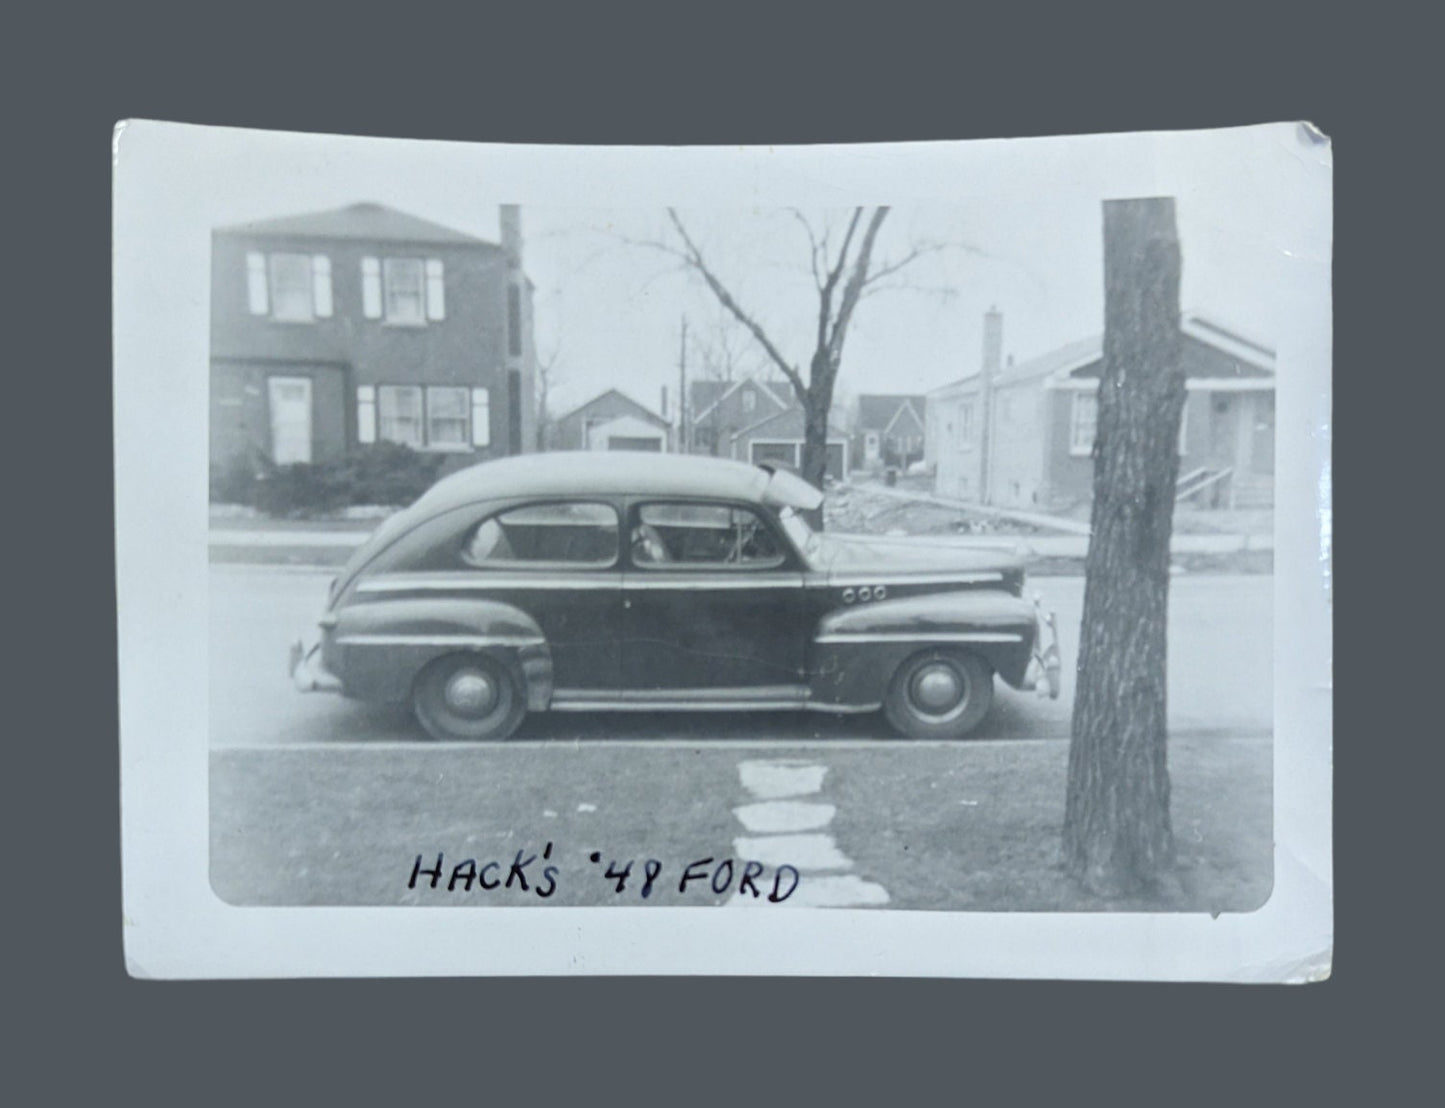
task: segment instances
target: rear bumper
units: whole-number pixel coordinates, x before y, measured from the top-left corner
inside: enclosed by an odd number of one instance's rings
[[[1062,662],[1058,638],[1055,612],[1044,613],[1040,596],[1033,597],[1037,628],[1032,655],[1020,687],[1027,690],[1034,690],[1041,696],[1057,699],[1060,695]]]
[[[324,668],[321,662],[319,641],[309,644],[298,638],[290,644],[289,673],[295,687],[302,692],[341,692],[342,683],[339,678]]]

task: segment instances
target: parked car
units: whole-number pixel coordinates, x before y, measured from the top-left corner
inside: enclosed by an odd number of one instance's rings
[[[317,642],[292,645],[291,670],[297,687],[372,701],[409,701],[427,734],[442,741],[498,740],[512,735],[528,712],[662,709],[700,711],[804,709],[843,714],[882,711],[893,727],[908,737],[960,736],[974,729],[990,710],[996,675],[1011,686],[1058,695],[1059,657],[1053,619],[1023,597],[1023,563],[1011,555],[889,539],[846,538],[812,531],[802,516],[820,507],[824,494],[791,473],[706,457],[614,452],[569,452],[521,456],[477,465],[443,479],[407,509],[386,520],[333,580]]]

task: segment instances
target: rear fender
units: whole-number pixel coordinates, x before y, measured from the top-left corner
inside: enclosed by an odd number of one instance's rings
[[[343,694],[368,701],[400,701],[408,698],[418,672],[436,658],[455,652],[481,652],[506,666],[523,689],[529,710],[544,710],[550,701],[553,685],[551,652],[538,624],[519,608],[494,600],[420,597],[384,599],[345,606],[335,613],[335,625],[328,630],[323,641],[323,659],[327,669],[341,678]]]
[[[975,590],[918,595],[892,600],[861,603],[832,612],[821,621],[812,646],[812,697],[819,702],[858,706],[882,704],[894,671],[909,656],[927,649],[966,650],[983,658],[1008,684],[1018,687],[1024,682],[1038,629],[1034,605],[1001,591]]]

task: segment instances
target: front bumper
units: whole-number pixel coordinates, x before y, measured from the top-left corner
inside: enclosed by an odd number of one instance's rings
[[[298,638],[290,644],[289,673],[294,685],[300,692],[340,692],[342,685],[341,679],[326,670],[321,662],[319,640],[309,644]]]
[[[1033,602],[1037,627],[1032,655],[1021,688],[1034,690],[1042,697],[1058,699],[1061,687],[1061,652],[1059,647],[1055,612],[1043,613],[1041,596],[1035,595]]]

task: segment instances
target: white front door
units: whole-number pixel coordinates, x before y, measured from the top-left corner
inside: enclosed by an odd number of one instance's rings
[[[268,381],[273,459],[276,464],[310,463],[312,459],[312,394],[311,379],[303,377],[271,377]]]

